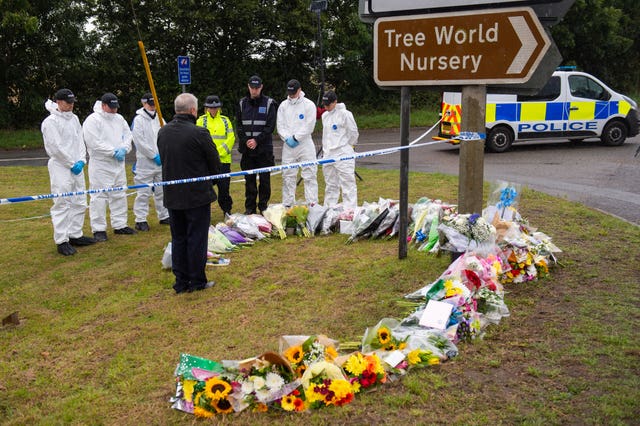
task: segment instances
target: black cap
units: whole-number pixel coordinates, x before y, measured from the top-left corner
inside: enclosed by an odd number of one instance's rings
[[[214,95],[209,95],[211,96],[207,96],[207,97],[204,104],[205,107],[218,108],[222,106],[222,102],[220,100],[218,96]]]
[[[64,89],[60,89],[54,94],[55,100],[61,100],[65,101],[69,103],[74,103],[76,100],[75,96],[70,89],[62,88]]]
[[[287,91],[289,94],[293,94],[297,92],[297,90],[301,88],[301,85],[299,81],[295,79],[291,79],[287,84]]]
[[[103,104],[107,104],[111,109],[119,108],[119,104],[118,99],[115,94],[111,93],[106,93],[102,96],[101,101]]]
[[[253,88],[259,88],[262,84],[262,80],[259,76],[255,75],[253,76],[251,76],[248,82],[248,85]]]
[[[322,98],[322,102],[325,106],[329,105],[334,102],[337,101],[337,96],[335,92],[333,91],[328,91],[326,92],[325,92]]]
[[[155,102],[152,93],[148,92],[144,94],[141,99],[141,102],[146,103],[152,106],[155,106]]]

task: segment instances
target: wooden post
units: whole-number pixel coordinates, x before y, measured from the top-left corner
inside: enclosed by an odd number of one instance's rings
[[[463,86],[461,106],[462,110],[461,133],[465,132],[479,135],[471,140],[462,140],[460,145],[459,164],[459,181],[458,212],[463,213],[481,213],[483,206],[483,182],[485,130],[486,101],[486,85],[478,85],[474,86]]]

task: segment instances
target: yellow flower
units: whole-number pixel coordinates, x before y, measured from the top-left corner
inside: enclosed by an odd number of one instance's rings
[[[391,333],[387,327],[380,327],[377,332],[378,340],[381,345],[385,345],[391,341]]]
[[[438,357],[431,357],[430,359],[429,357],[428,364],[431,365],[436,365],[440,364],[440,361]]]
[[[194,415],[199,418],[212,418],[214,415],[214,413],[207,410],[203,408],[196,406],[194,408]]]
[[[360,382],[356,380],[351,384],[353,391],[353,393],[357,393],[360,391],[361,387]]]
[[[184,395],[184,399],[188,401],[193,401],[193,399],[194,387],[197,382],[196,380],[183,380],[182,384]]]
[[[216,377],[212,377],[206,381],[205,386],[205,395],[212,400],[216,400],[225,398],[232,390],[232,389],[229,383]]]
[[[327,346],[325,349],[325,358],[330,361],[336,360],[334,359],[337,358],[338,354],[337,352],[333,346]]]
[[[420,349],[416,349],[412,351],[406,356],[410,365],[415,365],[420,363],[421,361],[419,354],[420,356]]]
[[[287,395],[281,399],[281,407],[286,411],[294,411],[295,409],[295,403],[296,397],[292,395]]]
[[[217,413],[226,414],[230,413],[234,411],[232,406],[230,402],[225,398],[224,398],[212,401],[212,405],[215,409]]]
[[[338,380],[332,380],[329,386],[329,390],[334,393],[333,403],[343,400],[353,393],[351,385],[349,381],[340,379]]]
[[[366,368],[366,362],[362,354],[359,352],[350,356],[345,365],[345,370],[349,372],[355,376],[360,376]]]
[[[292,363],[297,364],[301,362],[303,358],[303,350],[301,345],[296,345],[298,346],[292,346],[285,350],[284,354],[288,361]]]
[[[405,342],[400,342],[398,346],[398,349],[401,350],[405,349],[407,345],[407,343]]]
[[[316,385],[312,385],[305,390],[305,395],[307,403],[311,404],[312,403],[316,401],[324,401],[324,397],[320,392],[316,391],[316,390],[318,386]]]

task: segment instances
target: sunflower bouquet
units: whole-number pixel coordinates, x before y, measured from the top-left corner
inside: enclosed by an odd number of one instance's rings
[[[360,352],[356,352],[349,356],[349,357],[343,365],[343,368],[353,387],[355,394],[363,390],[386,382],[387,378],[385,370],[380,359],[376,353],[365,355]]]
[[[401,339],[394,336],[393,329],[399,325],[397,320],[386,318],[380,321],[375,327],[367,329],[364,334],[362,346],[362,351],[368,353],[377,350],[387,351],[402,350],[407,347],[406,338]]]
[[[313,335],[311,336],[282,336],[281,341],[281,352],[285,358],[290,364],[296,377],[302,377],[309,366],[317,362],[324,361],[332,362],[337,358],[338,354],[335,348],[336,342],[323,335]]]
[[[225,380],[220,376],[213,376],[203,381],[198,381],[193,388],[193,413],[196,417],[205,418],[210,418],[217,414],[227,414],[234,411],[232,404],[228,398],[233,390],[231,383]]]
[[[431,366],[440,364],[440,357],[432,352],[432,351],[420,348],[418,348],[411,351],[407,354],[407,360],[409,368],[413,368]]]

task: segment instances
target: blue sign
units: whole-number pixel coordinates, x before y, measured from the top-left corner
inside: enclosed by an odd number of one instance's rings
[[[178,64],[178,78],[179,84],[183,85],[187,84],[191,84],[190,56],[178,56],[177,60]]]

